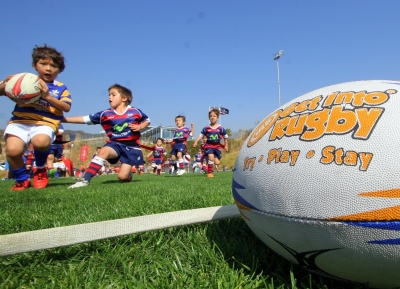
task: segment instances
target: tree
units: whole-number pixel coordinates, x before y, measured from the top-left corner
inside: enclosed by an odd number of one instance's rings
[[[226,131],[228,136],[231,137],[232,136],[232,132],[231,129],[227,128]]]

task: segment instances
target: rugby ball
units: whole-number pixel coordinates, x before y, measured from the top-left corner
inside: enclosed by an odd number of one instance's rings
[[[282,106],[261,121],[251,133],[241,148],[234,168],[232,190],[234,199],[243,218],[253,232],[270,248],[285,258],[311,271],[328,277],[366,284],[370,287],[391,288],[400,286],[400,102],[400,81],[372,80],[343,83],[322,88],[303,95]]]
[[[8,97],[14,101],[18,102],[27,103],[25,104],[33,103],[41,97],[41,92],[39,88],[41,84],[38,82],[40,78],[36,75],[31,73],[20,73],[13,76],[7,83],[5,88],[5,92]]]

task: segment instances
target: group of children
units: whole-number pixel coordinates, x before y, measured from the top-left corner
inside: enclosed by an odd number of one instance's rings
[[[138,108],[131,106],[132,98],[132,91],[120,84],[113,84],[108,89],[108,99],[110,108],[86,116],[64,117],[64,112],[69,112],[72,104],[71,96],[66,86],[55,78],[65,69],[65,59],[61,52],[46,45],[34,47],[32,55],[32,65],[39,75],[41,98],[33,103],[26,103],[15,100],[16,104],[9,123],[4,132],[4,137],[6,144],[7,160],[16,182],[11,190],[25,190],[31,186],[30,176],[26,170],[23,155],[30,144],[33,148],[36,168],[33,174],[33,187],[39,189],[47,187],[49,182],[46,168],[51,167],[57,152],[57,135],[62,137],[62,123],[86,124],[91,125],[100,124],[109,138],[92,159],[84,174],[83,179],[68,188],[75,188],[87,186],[91,180],[104,166],[106,162],[112,164],[121,163],[118,178],[124,182],[130,182],[132,178],[132,167],[140,167],[144,162],[141,148],[149,148],[140,144],[140,131],[150,125],[150,119],[143,111]],[[203,128],[193,145],[194,148],[202,138],[206,138],[204,145],[204,152],[208,160],[208,177],[214,177],[212,172],[214,163],[218,164],[221,157],[221,147],[228,151],[227,133],[224,128],[216,123],[220,115],[218,109],[211,109],[209,113],[210,124]],[[178,115],[175,119],[176,127],[171,145],[171,163],[174,167],[177,175],[185,174],[184,165],[184,158],[188,137],[194,134],[194,123],[191,124],[191,129],[185,126],[185,116]],[[160,175],[162,159],[166,153],[160,138],[147,156],[152,158],[152,164],[156,173]],[[9,75],[6,79],[0,82],[0,95],[5,95],[5,86],[13,75]],[[224,138],[224,145],[220,143]]]

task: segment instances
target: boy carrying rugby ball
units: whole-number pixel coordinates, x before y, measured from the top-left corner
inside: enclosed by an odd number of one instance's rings
[[[6,144],[7,159],[10,169],[16,180],[16,184],[10,189],[17,191],[26,189],[31,186],[30,177],[25,168],[23,157],[25,151],[29,144],[33,145],[36,164],[36,170],[33,177],[33,187],[40,189],[48,186],[49,181],[47,176],[46,163],[51,144],[55,139],[58,128],[63,117],[63,112],[68,112],[71,107],[71,96],[66,86],[62,83],[56,80],[57,76],[65,69],[65,59],[61,52],[45,44],[44,46],[37,46],[33,49],[32,58],[32,66],[37,72],[40,78],[39,82],[41,93],[41,97],[33,103],[23,103],[17,102],[13,111],[12,116],[4,132],[4,137]],[[7,81],[11,79],[12,75],[9,75],[5,80],[0,82],[0,95],[5,95],[5,88]]]

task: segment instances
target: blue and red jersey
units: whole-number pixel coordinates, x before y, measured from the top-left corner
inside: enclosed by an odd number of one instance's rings
[[[195,162],[201,162],[203,154],[201,153],[197,153],[199,154],[195,154],[194,158],[195,160]]]
[[[101,125],[109,139],[108,142],[113,141],[125,144],[125,145],[130,146],[139,147],[140,139],[141,134],[140,131],[133,131],[129,128],[129,124],[139,124],[145,122],[150,122],[148,116],[139,109],[134,107],[128,106],[124,113],[118,114],[114,109],[110,108],[106,110],[95,113],[84,117],[85,123],[90,125],[93,124],[101,124]]]
[[[63,111],[55,107],[50,103],[42,98],[40,98],[34,102],[29,104],[17,103],[14,108],[13,115],[10,120],[10,123],[35,124],[41,125],[45,125],[50,126],[56,133],[63,117]],[[61,82],[55,80],[51,83],[46,83],[49,89],[49,95],[70,105],[72,104],[71,96],[66,86]]]
[[[218,125],[214,128],[209,125],[208,125],[202,129],[201,133],[201,137],[206,136],[207,140],[204,146],[205,149],[208,148],[220,149],[222,147],[220,141],[223,139],[229,138],[228,137],[226,130],[220,125]]]
[[[162,147],[154,146],[153,153],[153,160],[164,160],[164,156],[166,153],[165,149]]]
[[[173,139],[173,143],[183,143],[186,145],[188,139],[191,132],[189,128],[185,126],[184,127],[178,128],[174,131]]]

